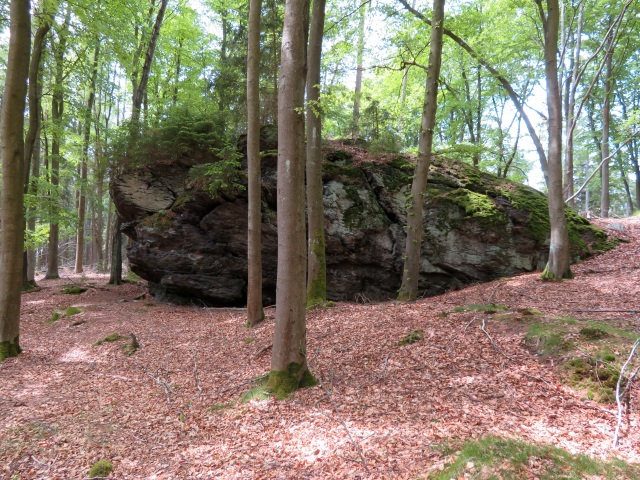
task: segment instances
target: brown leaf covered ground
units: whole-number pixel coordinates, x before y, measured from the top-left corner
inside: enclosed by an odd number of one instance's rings
[[[267,321],[253,330],[245,329],[243,311],[160,304],[149,298],[133,299],[146,290],[142,285],[107,286],[103,275],[70,275],[58,281],[40,281],[43,290],[23,296],[22,337],[23,355],[0,364],[0,478],[86,479],[90,465],[103,457],[114,462],[110,478],[129,479],[149,478],[168,479],[214,478],[229,479],[418,478],[446,461],[441,446],[447,442],[490,434],[514,437],[601,457],[618,456],[632,462],[640,461],[639,415],[634,412],[624,425],[619,448],[612,452],[610,446],[616,421],[615,406],[592,403],[560,382],[557,369],[526,350],[522,342],[526,323],[516,315],[504,320],[493,314],[467,312],[439,315],[460,305],[498,303],[512,310],[536,308],[548,316],[566,315],[600,320],[638,329],[638,315],[627,312],[579,312],[583,310],[640,310],[640,221],[627,218],[622,236],[631,242],[574,266],[575,281],[541,282],[537,273],[502,279],[411,304],[342,304],[308,313],[308,350],[312,372],[322,381],[319,386],[299,391],[286,401],[256,401],[240,404],[237,399],[252,386],[251,379],[269,371],[274,311],[269,309]],[[136,335],[141,347],[132,357],[122,351],[128,339],[91,346],[97,341],[115,332]],[[85,308],[86,312],[49,323],[53,310],[73,305]],[[63,284],[84,282],[94,285],[78,297],[58,293]],[[422,328],[425,340],[404,346],[396,345],[407,333]],[[632,409],[640,407],[638,395],[634,393]],[[482,329],[482,320],[495,345]]]

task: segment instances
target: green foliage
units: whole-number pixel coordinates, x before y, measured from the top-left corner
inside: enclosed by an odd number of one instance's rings
[[[66,294],[74,295],[78,295],[87,291],[89,289],[85,287],[73,286],[71,286],[61,290],[61,293]]]
[[[118,333],[112,333],[101,339],[97,341],[93,344],[94,347],[102,345],[103,343],[114,342],[122,340],[126,338],[126,337],[121,335]]]
[[[614,480],[622,478],[639,478],[640,468],[622,461],[603,462],[584,455],[575,455],[553,446],[532,444],[519,440],[489,436],[466,442],[455,453],[455,458],[445,465],[443,469],[430,474],[427,478],[434,480],[448,480],[452,478],[468,478],[491,479],[498,478],[511,479],[535,477],[544,480],[562,479],[573,480],[598,477]],[[535,473],[530,469],[533,462],[537,467]]]
[[[189,170],[189,178],[191,181],[191,186],[206,191],[213,199],[223,194],[235,194],[245,189],[244,183],[245,173],[241,165],[241,160],[242,156],[235,147],[229,146],[214,151],[219,159],[212,163],[196,165]]]
[[[424,331],[420,329],[416,329],[418,330],[413,330],[408,334],[400,341],[396,345],[401,346],[412,344],[416,342],[416,341],[420,341],[424,339]]]
[[[74,315],[82,313],[84,310],[81,309],[76,307],[70,306],[65,310],[65,314],[67,318],[68,318]]]
[[[101,459],[94,464],[90,469],[88,474],[89,478],[96,478],[107,477],[113,470],[113,465],[110,461],[105,459]]]
[[[571,348],[569,342],[565,340],[566,330],[560,325],[539,323],[530,326],[524,338],[524,342],[526,346],[539,355],[543,356],[556,355]]]

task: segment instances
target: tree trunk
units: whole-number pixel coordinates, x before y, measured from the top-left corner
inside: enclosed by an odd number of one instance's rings
[[[305,291],[306,267],[305,197],[304,179],[305,173],[304,118],[299,112],[303,110],[306,67],[306,51],[309,11],[309,1],[286,0],[282,42],[278,110],[277,226],[278,230],[278,253],[276,299],[276,316],[270,375],[268,385],[277,398],[283,398],[293,390],[305,385],[309,378],[306,353]]]
[[[248,244],[247,317],[248,325],[253,326],[264,319],[262,295],[261,221],[261,167],[260,144],[260,96],[259,91],[260,69],[260,34],[261,0],[250,0],[248,35],[247,84],[247,112],[248,116],[247,129],[248,198]]]
[[[51,167],[52,205],[51,215],[53,219],[50,223],[48,257],[48,266],[45,278],[50,279],[59,279],[59,230],[58,217],[60,208],[58,194],[60,167],[60,147],[62,124],[64,109],[64,92],[63,88],[64,72],[64,56],[66,49],[67,36],[70,22],[71,9],[68,5],[65,20],[60,32],[58,44],[54,49],[55,68],[56,72],[52,95],[52,111],[51,116],[53,126],[50,169]]]
[[[131,122],[134,128],[138,128],[140,119],[140,111],[146,91],[155,50],[168,0],[161,0],[160,8],[157,14],[153,29],[145,55],[145,59],[141,74],[140,82],[134,92],[132,106],[133,104]]]
[[[611,96],[613,89],[613,68],[612,61],[613,49],[615,42],[613,36],[609,42],[609,48],[607,49],[605,62],[606,66],[606,75],[604,83],[604,98],[602,114],[602,135],[601,146],[602,150],[601,159],[609,158],[609,147],[611,100]],[[609,217],[610,201],[610,170],[609,163],[607,160],[603,165],[601,171],[601,216],[605,218]]]
[[[29,58],[30,50],[30,17],[28,0],[10,0],[10,31],[9,48],[4,89],[0,136],[2,147],[2,191],[0,195],[0,225],[2,225],[2,241],[0,245],[0,320],[0,362],[9,357],[17,356],[21,351],[19,342],[21,282],[23,264],[24,224],[23,208],[24,202],[24,119],[29,63],[24,60]]]
[[[403,301],[416,300],[421,261],[421,248],[423,229],[423,211],[428,172],[430,165],[437,106],[438,83],[440,72],[443,38],[444,8],[446,0],[434,0],[431,30],[430,51],[419,145],[419,152],[412,184],[410,204],[407,214],[407,232],[402,282],[397,299]]]
[[[100,46],[99,40],[97,40],[94,52],[94,57],[87,102],[83,136],[83,147],[81,165],[81,180],[79,192],[80,192],[78,204],[78,223],[76,247],[75,269],[75,273],[83,273],[84,239],[85,228],[87,177],[89,145],[90,139],[92,114],[95,97],[95,88],[98,69],[98,61]]]
[[[360,6],[358,32],[357,57],[356,84],[354,94],[353,116],[352,139],[354,140],[359,136],[360,112],[362,86],[363,64],[364,49],[365,39],[364,40],[365,31],[366,3]]]
[[[33,163],[34,177],[39,171],[39,157],[39,151],[35,151],[39,146],[42,89],[41,80],[41,60],[46,36],[50,29],[50,23],[47,21],[39,26],[35,34],[32,54],[29,66],[28,91],[29,115],[29,125],[25,140],[24,166],[25,174],[24,191],[25,195],[36,186],[30,184],[30,175]],[[23,289],[27,290],[35,287],[35,268],[33,264],[34,256],[32,248],[24,252],[23,269]],[[35,231],[35,209],[31,209],[25,220],[30,231]]]
[[[550,227],[551,227],[549,257],[547,265],[542,275],[543,278],[552,279],[571,278],[568,229],[564,210],[565,206],[563,198],[562,183],[563,172],[562,167],[562,102],[558,79],[557,59],[558,47],[559,13],[558,0],[548,0],[547,5],[548,12],[545,19],[542,10],[545,39],[544,45],[545,67],[545,73],[547,88],[548,119],[548,196]]]
[[[580,69],[581,40],[582,32],[584,4],[581,3],[579,9],[578,23],[575,38],[575,45],[572,63],[572,71],[567,87],[568,96],[567,105],[567,113],[565,121],[566,128],[565,153],[564,180],[564,198],[567,199],[573,196],[574,192],[573,157],[573,133],[574,129],[573,124],[576,120],[574,117],[575,113],[576,90],[575,86],[579,80],[578,76]],[[570,200],[567,204],[571,207],[575,207],[575,200]]]
[[[322,46],[326,0],[314,0],[312,10],[308,56],[308,67],[306,83],[307,98],[306,121],[306,156],[308,237],[307,296],[307,306],[314,305],[326,301],[326,265],[324,219],[322,171],[322,129],[319,99],[320,94]]]
[[[113,235],[111,245],[111,263],[109,284],[120,285],[123,283],[122,276],[122,244],[121,221],[117,213],[115,215],[113,230]]]

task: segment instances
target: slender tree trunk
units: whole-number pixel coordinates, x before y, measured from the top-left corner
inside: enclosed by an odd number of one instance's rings
[[[162,0],[159,8],[146,52],[144,64],[142,69],[140,81],[134,93],[133,100],[133,105],[131,121],[135,128],[138,128],[140,117],[140,110],[145,96],[155,49],[157,41],[163,21],[164,16],[168,0]]]
[[[264,319],[262,293],[261,220],[261,167],[260,144],[260,94],[259,90],[260,70],[260,23],[262,0],[251,0],[249,10],[247,76],[247,110],[248,116],[247,141],[248,185],[248,244],[247,319],[248,325],[253,326]]]
[[[122,276],[122,243],[121,222],[120,218],[117,213],[115,215],[112,235],[111,250],[111,263],[109,284],[120,285],[123,283]]]
[[[34,163],[34,171],[39,171],[39,165],[35,167],[35,163],[39,162],[39,153],[34,149],[39,148],[39,138],[41,121],[41,97],[42,93],[41,78],[41,60],[45,42],[45,38],[50,29],[50,23],[46,21],[37,28],[34,38],[33,49],[29,66],[28,92],[29,114],[29,125],[25,140],[25,151],[24,155],[25,163],[25,174],[24,191],[25,195],[36,186],[31,184],[30,179],[31,167]],[[29,262],[31,248],[24,252],[23,269],[23,289],[35,288],[35,266]],[[34,224],[30,231],[35,230],[35,216],[32,220],[30,215],[35,215],[35,211],[31,209],[25,219],[29,227]]]
[[[523,120],[538,154],[541,167],[548,185],[548,172],[547,157],[542,144],[534,126],[530,120],[519,97],[507,79],[503,76],[492,66],[474,50],[460,37],[450,30],[444,27],[444,33],[462,48],[474,59],[481,65],[487,69],[493,77],[497,79],[508,94],[518,112]],[[406,0],[398,0],[408,11],[427,23],[432,23],[429,19],[409,5]]]
[[[601,159],[609,157],[609,148],[610,142],[609,137],[610,133],[611,103],[611,96],[613,89],[613,67],[612,63],[613,47],[615,39],[611,38],[609,42],[609,48],[607,49],[605,62],[606,66],[606,75],[604,83],[604,98],[602,114],[603,119],[602,128],[602,135],[601,146],[602,150]],[[603,164],[601,171],[601,216],[605,218],[609,217],[610,201],[610,169],[608,161]]]
[[[326,301],[326,264],[323,197],[322,168],[322,129],[319,99],[320,94],[322,46],[326,0],[313,0],[308,55],[308,67],[306,83],[307,98],[306,121],[306,156],[308,237],[307,294],[307,305],[312,305]]]
[[[0,136],[2,147],[2,190],[0,196],[0,223],[2,227],[2,240],[0,247],[0,362],[9,357],[17,356],[22,350],[19,343],[20,323],[21,278],[23,265],[24,223],[23,209],[24,203],[24,120],[29,64],[25,61],[30,55],[30,17],[28,0],[10,0],[10,34],[1,119]]]
[[[366,4],[360,5],[359,15],[357,57],[356,84],[354,94],[353,116],[352,139],[354,140],[359,136],[360,114],[363,68],[363,62],[365,39],[365,28]]]
[[[547,0],[547,18],[541,10],[545,34],[544,50],[545,60],[545,72],[547,88],[548,120],[548,197],[550,224],[551,225],[549,259],[542,278],[571,278],[568,229],[564,210],[565,206],[563,198],[562,183],[563,172],[562,167],[562,102],[558,79],[557,59],[558,45],[559,15],[559,7],[558,0]]]
[[[35,138],[32,155],[32,177],[30,193],[34,195],[38,194],[36,183],[40,175],[40,163],[41,159],[40,150],[40,140],[41,122],[39,122]],[[32,247],[27,249],[27,268],[26,279],[29,285],[36,286],[35,278],[36,264],[36,249]],[[28,231],[34,233],[36,228],[36,224],[37,208],[33,205],[29,210],[27,221],[27,227]],[[38,111],[41,112],[42,84],[41,76],[38,80]]]
[[[580,69],[581,40],[582,34],[584,3],[581,3],[579,9],[578,23],[575,38],[575,45],[572,62],[572,70],[570,80],[567,86],[568,98],[567,113],[565,121],[566,129],[565,152],[564,181],[564,198],[567,199],[573,196],[574,192],[573,138],[575,115],[576,90],[575,85],[578,81],[578,76]],[[575,207],[574,199],[567,202],[569,206]]]
[[[445,0],[434,0],[431,33],[429,61],[419,146],[418,158],[412,184],[410,206],[407,215],[407,232],[402,282],[397,299],[403,301],[411,301],[416,299],[420,272],[421,258],[421,249],[423,230],[423,211],[426,185],[431,158],[431,153],[437,108],[438,83],[440,72],[443,38]]]
[[[300,386],[305,386],[309,378],[306,351],[305,293],[306,265],[305,198],[304,178],[305,174],[304,117],[299,113],[304,107],[304,94],[306,70],[306,49],[309,18],[309,1],[286,0],[282,42],[278,111],[278,142],[277,201],[278,255],[276,301],[276,316],[270,375],[268,385],[277,398],[282,398]]]
[[[64,72],[64,57],[71,14],[71,9],[68,5],[65,21],[59,33],[58,45],[54,47],[55,71],[55,82],[52,95],[52,111],[51,115],[54,128],[52,136],[51,159],[52,213],[53,219],[50,224],[48,256],[48,266],[45,278],[50,279],[59,279],[59,230],[58,217],[60,208],[58,195],[59,197],[60,151],[62,124],[64,109],[64,92],[63,88]]]
[[[75,269],[75,273],[83,273],[83,260],[85,243],[84,240],[85,228],[87,176],[89,147],[93,107],[95,98],[95,87],[98,69],[98,60],[100,48],[100,43],[98,39],[95,47],[93,65],[91,76],[86,109],[86,115],[84,123],[82,160],[81,163],[81,180],[79,192],[78,211],[78,223],[76,247]]]

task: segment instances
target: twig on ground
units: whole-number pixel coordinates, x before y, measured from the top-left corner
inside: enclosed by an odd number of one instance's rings
[[[498,347],[494,340],[485,327],[485,321],[483,318],[481,328],[490,341],[492,346],[495,350],[506,358],[512,361],[517,361],[516,359],[508,355]]]
[[[619,435],[623,419],[623,412],[622,393],[621,391],[624,380],[624,372],[632,360],[638,347],[640,344],[640,337],[634,344],[632,350],[620,371],[616,388],[616,401],[618,409],[617,420],[617,425],[614,434],[612,444],[612,448],[616,448],[619,440]],[[629,382],[633,381],[629,378]]]
[[[346,432],[350,442],[357,452],[360,459],[362,465],[368,475],[372,474],[371,473],[367,465],[366,459],[363,454],[358,442],[356,442],[351,433],[348,427],[342,417],[332,397],[332,395],[325,386],[320,376],[317,376],[318,382],[332,406],[335,414],[335,419],[342,425]]]
[[[441,347],[444,350],[446,350],[453,341],[456,337],[457,339],[457,335],[451,337],[448,342]],[[471,324],[478,318],[474,317],[473,316],[472,320],[467,323],[463,329],[463,332],[467,332],[466,331]]]
[[[200,382],[198,373],[197,354],[196,347],[194,346],[192,351],[193,355],[193,364],[194,362],[193,370],[196,387],[198,391],[198,396],[202,398],[203,392]]]
[[[392,353],[393,352],[389,352],[386,356],[383,365],[382,371],[378,376],[377,374],[378,381],[379,383],[383,379],[386,373],[386,372],[388,361]]]

